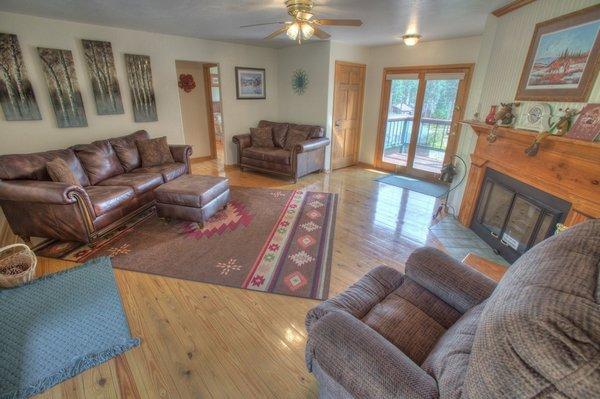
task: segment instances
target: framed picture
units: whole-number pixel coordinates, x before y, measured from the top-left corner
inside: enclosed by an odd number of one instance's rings
[[[600,137],[600,104],[588,104],[582,109],[580,114],[577,118],[572,128],[566,133],[565,137],[588,141],[597,141]]]
[[[127,74],[130,90],[135,122],[152,122],[158,120],[154,89],[153,88],[151,66],[150,57],[143,55],[125,54],[125,61]]]
[[[266,99],[266,90],[265,69],[240,67],[235,67],[236,79],[236,85],[237,99]]]
[[[92,87],[98,115],[104,115],[123,114],[124,112],[119,84],[117,79],[111,43],[106,41],[82,40],[82,44],[84,50],[83,54],[88,68],[88,73],[92,83]]]
[[[594,84],[600,67],[600,41],[599,37],[600,23],[600,4],[579,11],[537,24],[533,36],[522,73],[515,100],[532,100],[574,102],[586,102]]]

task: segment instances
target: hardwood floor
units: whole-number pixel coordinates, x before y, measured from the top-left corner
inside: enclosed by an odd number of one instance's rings
[[[319,301],[257,292],[115,269],[116,279],[133,335],[143,339],[140,346],[53,388],[39,396],[45,398],[265,398],[312,398],[317,396],[316,382],[306,369],[304,362],[305,331],[304,324],[305,313]],[[427,230],[438,204],[434,198],[376,182],[377,172],[355,167],[338,170],[330,174],[309,175],[295,184],[267,175],[224,168],[217,160],[193,164],[195,174],[227,175],[232,185],[279,187],[285,189],[300,188],[338,193],[339,197],[335,236],[330,295],[339,293],[373,267],[383,264],[403,270],[404,261],[413,249],[426,244],[440,246]],[[72,266],[63,261],[39,259],[40,273],[48,273]]]

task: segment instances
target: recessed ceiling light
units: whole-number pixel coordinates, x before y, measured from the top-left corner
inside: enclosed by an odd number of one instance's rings
[[[405,34],[407,35],[403,35],[402,38],[404,42],[404,44],[408,46],[412,46],[416,45],[421,38],[422,36],[418,34]]]

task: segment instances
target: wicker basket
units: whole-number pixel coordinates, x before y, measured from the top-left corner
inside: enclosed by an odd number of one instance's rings
[[[0,287],[7,288],[18,286],[33,279],[37,263],[37,259],[33,251],[27,245],[18,243],[0,248]]]

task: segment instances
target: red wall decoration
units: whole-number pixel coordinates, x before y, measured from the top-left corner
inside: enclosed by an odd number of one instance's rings
[[[193,76],[190,74],[180,74],[179,79],[178,86],[182,89],[187,93],[191,92],[196,86]]]

